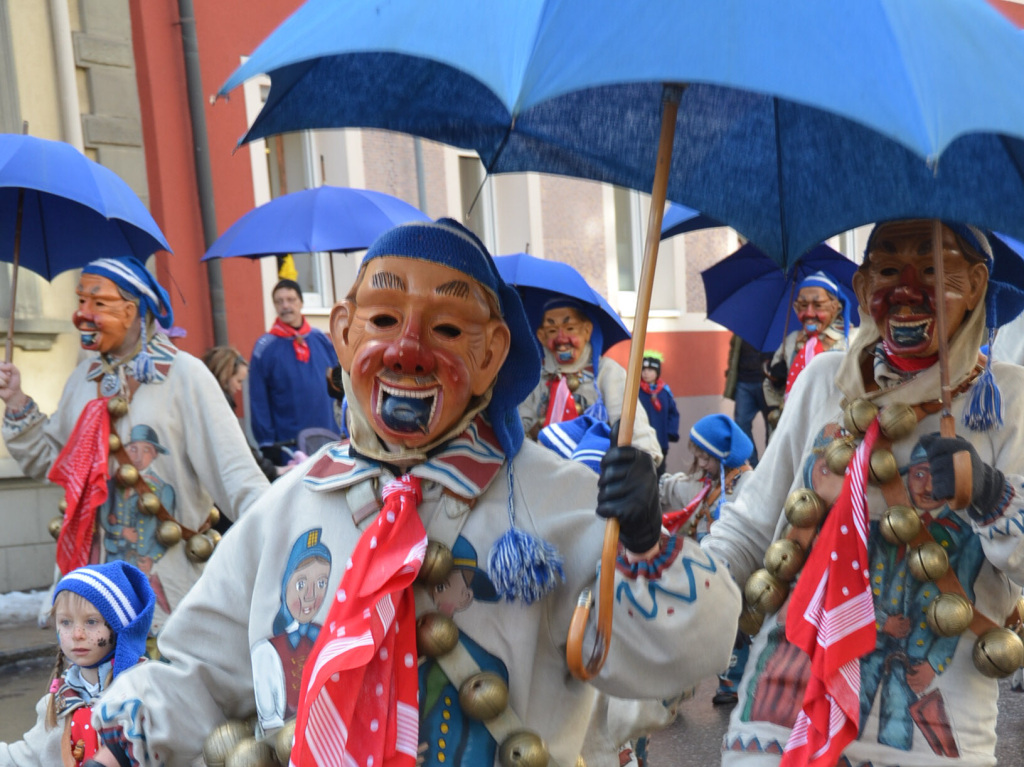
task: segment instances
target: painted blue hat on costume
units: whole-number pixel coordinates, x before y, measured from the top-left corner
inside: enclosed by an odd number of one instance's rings
[[[137,664],[146,652],[146,644],[155,606],[155,596],[147,576],[135,566],[119,560],[97,565],[89,565],[73,570],[60,580],[54,590],[53,598],[55,603],[58,594],[67,591],[77,594],[93,605],[104,619],[115,635],[115,644],[111,654],[100,661],[101,664],[113,656],[113,677]]]
[[[510,349],[493,385],[491,399],[485,411],[497,438],[507,458],[509,530],[500,536],[488,555],[487,572],[498,593],[506,600],[521,600],[529,604],[553,590],[564,577],[563,561],[554,546],[516,527],[513,500],[513,477],[512,458],[518,453],[525,437],[517,406],[527,398],[539,382],[541,366],[534,335],[518,292],[502,279],[487,249],[475,234],[453,219],[441,218],[433,222],[412,222],[400,225],[382,234],[369,248],[363,260],[363,265],[378,257],[407,257],[445,266],[466,274],[493,294],[510,335]]]
[[[319,633],[319,626],[311,622],[301,623],[292,632],[287,629],[297,622],[298,616],[292,615],[288,608],[288,583],[299,566],[312,559],[322,559],[330,566],[332,562],[330,550],[322,543],[322,528],[316,528],[305,531],[293,545],[284,569],[281,581],[281,604],[272,624],[272,635],[288,634],[288,641],[294,649],[303,635],[315,642]]]

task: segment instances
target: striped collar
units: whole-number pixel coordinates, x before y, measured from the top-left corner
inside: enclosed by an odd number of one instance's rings
[[[462,433],[448,442],[424,462],[412,466],[408,471],[411,475],[436,482],[460,497],[470,499],[478,498],[496,477],[506,458],[487,419],[481,414],[476,417]],[[316,492],[329,491],[348,487],[367,479],[378,477],[393,478],[392,472],[382,464],[351,452],[349,441],[331,445],[310,467],[302,479],[306,487]]]
[[[147,345],[147,349],[153,361],[154,374],[151,383],[163,383],[169,374],[178,350],[173,344],[168,337],[161,333],[153,333]],[[99,380],[103,374],[103,365],[100,357],[96,356],[91,360],[86,372],[86,380],[93,381]],[[133,376],[133,371],[128,359],[121,363],[127,376]]]

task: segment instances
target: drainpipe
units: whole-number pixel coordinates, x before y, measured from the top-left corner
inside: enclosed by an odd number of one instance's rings
[[[186,81],[195,157],[195,166],[205,245],[208,250],[217,236],[212,176],[209,159],[209,150],[204,109],[205,103],[203,95],[197,38],[192,0],[178,0],[179,14],[186,74]],[[228,332],[220,258],[206,261],[215,344],[225,346],[228,342]]]
[[[80,108],[77,91],[76,70],[67,0],[49,0],[49,11],[54,50],[58,93],[60,104],[60,116],[63,140],[82,152],[84,147]]]

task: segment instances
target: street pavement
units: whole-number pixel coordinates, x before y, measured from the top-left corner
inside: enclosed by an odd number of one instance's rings
[[[681,704],[679,717],[673,725],[653,736],[649,749],[649,767],[710,767],[719,763],[721,741],[728,723],[731,707],[716,707],[710,704],[716,682],[710,680],[700,685],[695,696]],[[53,656],[49,654],[0,666],[0,741],[18,740],[35,722],[34,706],[45,690],[52,667]],[[1009,682],[1005,680],[1000,683],[1000,712],[997,724],[998,740],[996,752],[998,765],[1009,767],[1024,765],[1024,694],[1010,691]],[[0,629],[0,645],[6,631]]]

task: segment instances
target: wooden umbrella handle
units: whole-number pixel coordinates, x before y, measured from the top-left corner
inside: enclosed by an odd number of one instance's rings
[[[938,348],[942,413],[940,423],[940,435],[945,438],[956,438],[955,420],[951,411],[951,385],[949,367],[949,355],[945,301],[945,280],[942,238],[942,221],[936,218],[933,222],[933,262],[935,277],[935,295],[936,333],[938,337]],[[966,451],[959,451],[953,455],[954,483],[954,498],[949,502],[952,509],[964,509],[969,505],[972,495],[972,471],[970,454]]]
[[[618,436],[618,446],[631,444],[640,383],[647,324],[663,219],[679,101],[685,86],[666,84],[662,102],[662,121],[641,276],[637,294],[637,301]],[[618,551],[619,521],[613,518],[607,520],[603,544],[599,582],[597,633],[594,647],[588,659],[583,658],[584,637],[593,600],[589,588],[581,594],[570,624],[567,641],[566,658],[570,671],[576,678],[586,681],[598,674],[607,656],[611,640],[615,563]]]

